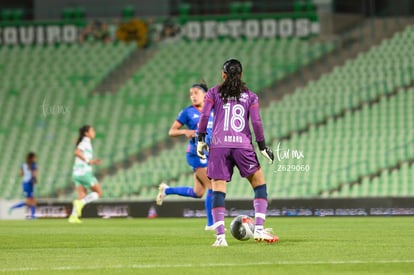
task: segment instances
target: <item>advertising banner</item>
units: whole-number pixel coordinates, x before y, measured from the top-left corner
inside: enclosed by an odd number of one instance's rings
[[[328,216],[414,216],[414,198],[355,198],[351,199],[291,199],[269,200],[267,217],[302,217],[317,216],[321,217]],[[194,218],[205,217],[204,202],[201,200],[189,200],[177,201],[165,201],[162,206],[156,206],[154,201],[99,201],[89,204],[84,207],[82,217],[87,218],[141,218],[174,217]],[[66,218],[70,215],[72,207],[71,202],[50,202],[39,202],[36,214],[37,218]],[[254,217],[254,212],[251,200],[228,200],[226,203],[226,217],[234,217],[242,214]],[[2,202],[3,212],[7,212],[4,207],[11,203]],[[21,212],[19,218],[25,218]],[[5,218],[5,214],[0,218]]]
[[[13,46],[21,45],[25,46],[34,45],[61,44],[79,43],[79,27],[75,25],[70,24],[56,25],[52,24],[50,25],[27,25],[5,26],[0,26],[0,45]]]
[[[91,41],[104,43],[118,41],[122,41],[126,43],[136,43],[138,47],[145,47],[152,43],[156,43],[170,38],[192,40],[227,38],[235,39],[242,38],[250,39],[265,38],[308,38],[319,34],[319,23],[315,14],[264,14],[244,16],[208,16],[188,17],[185,21],[178,18],[154,19],[145,20],[136,18],[120,22],[111,21],[107,22],[98,20],[70,22],[66,21],[54,22],[42,22],[4,23],[0,24],[0,46],[58,45],[63,44],[83,43]]]
[[[253,19],[233,19],[220,21],[214,20],[192,21],[187,22],[180,26],[180,37],[192,40],[224,38],[244,38],[248,39],[267,38],[290,38],[294,37],[299,38],[305,38],[319,34],[319,22],[306,18],[265,18]]]

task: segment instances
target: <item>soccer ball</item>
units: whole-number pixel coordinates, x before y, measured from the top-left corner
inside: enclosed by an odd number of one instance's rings
[[[236,239],[241,241],[245,241],[253,237],[254,231],[254,220],[248,216],[244,215],[239,215],[233,219],[230,225],[230,229],[232,236]]]

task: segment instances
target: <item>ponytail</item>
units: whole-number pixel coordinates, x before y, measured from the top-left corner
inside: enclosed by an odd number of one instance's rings
[[[82,140],[85,135],[89,130],[91,126],[89,125],[85,125],[80,128],[79,129],[79,136],[77,140],[76,145],[78,145]]]
[[[219,92],[221,97],[226,104],[229,99],[236,99],[238,102],[240,95],[248,89],[245,84],[241,79],[242,69],[242,65],[238,60],[234,59],[230,59],[224,63],[223,67],[223,71],[226,76],[223,82],[219,87]]]

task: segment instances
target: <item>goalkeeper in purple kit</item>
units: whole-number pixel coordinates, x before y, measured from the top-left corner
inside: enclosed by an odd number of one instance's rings
[[[208,90],[199,122],[198,133],[197,153],[201,158],[205,157],[205,150],[209,150],[209,158],[207,174],[212,180],[212,210],[217,239],[212,246],[227,246],[224,223],[226,187],[226,182],[231,181],[234,165],[238,168],[241,176],[248,179],[254,191],[255,228],[253,237],[257,241],[265,241],[269,243],[277,242],[279,238],[264,228],[267,209],[267,190],[263,173],[253,147],[251,131],[249,127],[249,119],[250,117],[258,146],[261,153],[272,165],[274,157],[272,150],[266,146],[259,108],[258,96],[247,88],[242,80],[242,65],[238,60],[230,59],[224,63],[222,71],[222,83]],[[214,109],[213,133],[209,149],[205,142],[205,135],[210,113]]]

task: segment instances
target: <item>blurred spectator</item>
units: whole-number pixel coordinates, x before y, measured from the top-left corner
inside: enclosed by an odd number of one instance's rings
[[[162,32],[161,39],[171,38],[176,36],[179,32],[179,27],[171,18],[167,18],[164,22]]]
[[[110,36],[107,24],[102,22],[98,20],[94,20],[83,29],[80,35],[80,43],[84,43],[86,41],[95,41],[110,42]]]

